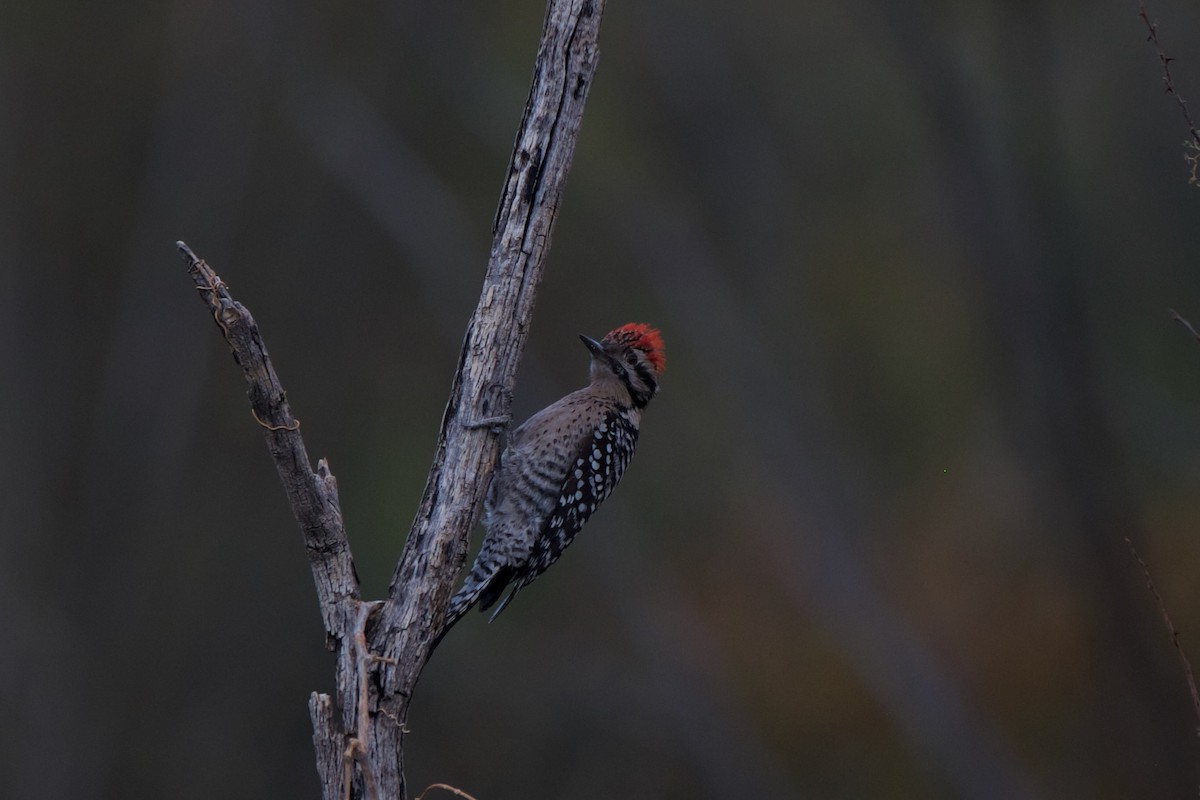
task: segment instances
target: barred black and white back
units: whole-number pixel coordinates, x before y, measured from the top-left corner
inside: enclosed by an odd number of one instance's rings
[[[485,610],[494,604],[511,584],[512,590],[492,615],[493,620],[519,592],[558,559],[596,509],[618,484],[635,450],[643,409],[658,390],[658,380],[665,363],[660,334],[646,325],[629,324],[611,332],[599,342],[581,336],[592,354],[589,386],[572,393],[534,415],[512,433],[485,500],[485,539],[466,582],[450,601],[442,634],[475,604]]]

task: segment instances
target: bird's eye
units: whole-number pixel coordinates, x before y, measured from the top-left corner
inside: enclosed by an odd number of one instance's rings
[[[630,366],[636,366],[637,362],[636,356],[632,353],[628,353],[625,359],[626,363]]]

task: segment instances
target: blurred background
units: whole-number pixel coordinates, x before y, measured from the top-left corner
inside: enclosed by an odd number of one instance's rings
[[[629,475],[563,560],[492,625],[472,615],[438,649],[413,702],[406,755],[411,786],[448,782],[480,798],[1193,798],[1200,784],[1196,721],[1176,654],[1124,537],[1141,549],[1190,654],[1200,659],[1200,351],[1166,309],[1200,322],[1200,189],[1188,185],[1184,126],[1133,2],[747,2],[612,2],[603,23],[602,53],[516,392],[518,420],[586,380],[586,354],[575,336],[643,320],[663,329],[669,364]],[[7,798],[318,798],[306,697],[332,688],[332,671],[301,540],[227,350],[173,247],[182,238],[211,263],[258,319],[313,456],[331,459],[366,597],[382,597],[420,495],[463,333],[483,276],[495,206],[525,99],[544,7],[540,0],[477,3],[134,0],[124,4],[12,2],[0,6],[0,752],[0,796]],[[1199,9],[1179,0],[1151,4],[1180,91],[1200,108]]]

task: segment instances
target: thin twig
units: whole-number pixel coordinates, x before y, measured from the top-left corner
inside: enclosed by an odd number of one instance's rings
[[[1139,0],[1139,7],[1138,16],[1144,23],[1148,32],[1148,39],[1154,46],[1163,71],[1163,80],[1166,93],[1173,95],[1178,104],[1193,141],[1196,145],[1200,147],[1200,133],[1190,114],[1186,101],[1180,93],[1176,90],[1171,72],[1170,65],[1174,58],[1165,53],[1159,41],[1157,33],[1158,25],[1150,20],[1145,5],[1145,0]]]
[[[477,800],[473,796],[455,787],[441,783],[435,783],[427,787],[415,800],[422,800],[428,792],[434,789],[438,789],[449,792],[458,797],[468,800]]]
[[[1200,695],[1198,691],[1191,664],[1184,651],[1179,641],[1179,633],[1172,621],[1166,608],[1165,604],[1152,579],[1148,565],[1140,556],[1132,541],[1126,536],[1125,541],[1141,568],[1148,588],[1156,603],[1181,663],[1197,718],[1200,724]]]
[[[1150,20],[1145,4],[1145,0],[1139,0],[1138,16],[1143,22],[1148,32],[1148,41],[1153,44],[1162,68],[1165,92],[1175,97],[1191,137],[1189,147],[1193,151],[1184,156],[1191,168],[1190,183],[1195,184],[1200,183],[1200,177],[1196,174],[1200,165],[1200,132],[1192,118],[1186,101],[1175,87],[1170,65],[1175,59],[1167,54],[1160,43],[1157,32],[1158,24]]]
[[[289,425],[271,425],[260,419],[252,407],[251,412],[258,424],[264,428],[271,431],[278,431],[282,430],[293,431],[297,431],[300,426],[300,421],[296,419]]]
[[[1168,309],[1170,317],[1184,326],[1188,331],[1196,342],[1200,345],[1200,335],[1190,323],[1173,309]]]

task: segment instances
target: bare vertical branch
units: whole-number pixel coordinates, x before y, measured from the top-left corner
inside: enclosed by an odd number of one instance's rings
[[[382,678],[378,712],[372,719],[377,736],[399,743],[411,693],[442,624],[445,607],[466,554],[471,529],[500,448],[499,436],[476,422],[507,414],[519,360],[528,334],[535,296],[570,165],[586,99],[597,67],[599,30],[604,0],[551,0],[547,9],[529,95],[515,143],[493,228],[493,239],[483,289],[467,329],[426,488],[376,626],[368,635],[373,650],[389,659],[379,667]],[[394,796],[404,796],[401,784]]]
[[[543,263],[573,152],[584,103],[598,58],[597,39],[603,3],[553,1],[549,6],[531,88],[493,228],[493,240],[484,286],[467,331],[424,496],[391,584],[382,623],[428,640],[439,624],[452,581],[465,555],[467,537],[500,443],[486,427],[473,427],[477,421],[507,414],[509,398],[528,332],[536,290],[542,277]],[[428,602],[426,595],[436,590],[439,596]]]

